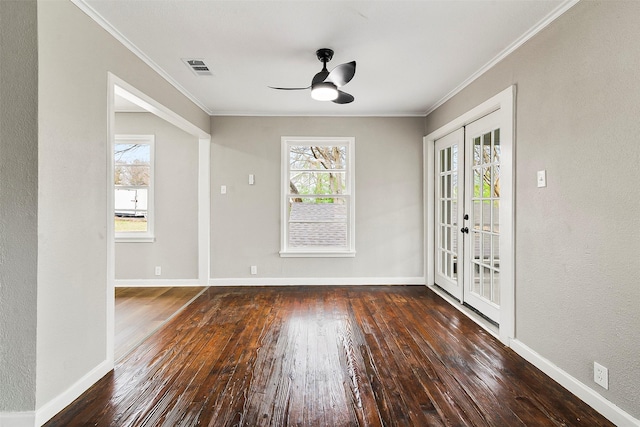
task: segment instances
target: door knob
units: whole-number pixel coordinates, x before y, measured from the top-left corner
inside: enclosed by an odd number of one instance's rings
[[[463,233],[467,233],[467,235],[469,231],[468,227],[464,227],[459,230]]]

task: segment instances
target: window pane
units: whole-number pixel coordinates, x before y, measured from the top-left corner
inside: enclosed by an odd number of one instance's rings
[[[115,233],[124,232],[146,232],[148,229],[148,223],[146,217],[124,217],[115,215]]]
[[[337,194],[344,194],[346,187],[346,172],[291,172],[290,177],[290,192],[294,194],[308,195]]]
[[[138,186],[150,186],[151,156],[151,145],[146,143],[134,144],[128,143],[126,144],[115,144],[114,154],[115,166],[115,174],[114,179],[115,185]]]
[[[342,222],[346,223],[347,217],[347,204],[345,198],[334,198],[330,199],[324,198],[289,198],[289,222]]]
[[[289,198],[289,239],[288,243],[290,247],[314,247],[327,246],[344,248],[347,244],[347,206],[345,198],[335,198],[333,203],[324,203],[322,198]]]
[[[292,146],[290,149],[290,170],[302,170],[313,169],[317,170],[340,169],[346,169],[347,146]]]

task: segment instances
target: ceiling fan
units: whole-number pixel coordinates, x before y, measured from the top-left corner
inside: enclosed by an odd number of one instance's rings
[[[332,49],[323,48],[316,51],[317,59],[323,63],[323,69],[313,77],[310,87],[297,88],[269,87],[273,89],[282,90],[302,90],[311,89],[311,95],[313,99],[324,101],[332,101],[339,104],[346,104],[354,101],[354,97],[347,93],[337,89],[345,85],[354,77],[357,62],[353,61],[339,65],[329,72],[326,65],[332,58],[334,53]]]

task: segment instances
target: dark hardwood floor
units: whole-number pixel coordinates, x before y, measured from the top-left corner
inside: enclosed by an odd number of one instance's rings
[[[117,364],[116,368],[54,418],[46,426],[449,426],[607,426],[613,425],[502,344],[424,286],[367,286],[359,287],[322,287],[210,288]]]
[[[134,348],[147,337],[166,322],[172,316],[187,304],[205,288],[201,287],[124,287],[115,289],[115,335],[114,340],[115,354],[114,356],[116,361]]]

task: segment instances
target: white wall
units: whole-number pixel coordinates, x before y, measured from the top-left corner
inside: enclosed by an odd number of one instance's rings
[[[108,71],[114,74],[207,132],[209,128],[209,117],[147,66],[69,1],[39,1],[37,14],[39,59],[38,104],[39,118],[38,147],[39,152],[38,201],[38,300],[36,409],[48,405],[78,381],[82,381],[97,368],[105,367],[107,334],[107,222],[112,220],[107,208],[107,161],[109,154],[107,115]]]
[[[542,32],[426,118],[427,133],[434,130],[512,84],[517,84],[516,117],[516,290],[516,339],[636,418],[640,417],[640,266],[640,207],[638,187],[640,180],[640,146],[638,142],[640,109],[640,49],[639,2],[580,2]],[[609,368],[609,390],[602,389],[593,382],[593,361]],[[547,188],[536,188],[536,171],[547,170]]]
[[[212,277],[219,283],[225,283],[224,279],[232,278],[259,283],[276,283],[277,279],[308,278],[321,282],[335,278],[398,278],[423,278],[422,173],[422,141],[425,120],[419,118],[253,117],[212,117],[212,217],[211,224],[212,248],[211,255]],[[355,136],[356,230],[356,258],[280,258],[280,152],[281,136]],[[258,265],[258,276],[250,276],[250,265]],[[256,185],[248,186],[248,176],[255,173]],[[220,195],[220,185],[227,185],[227,195]]]
[[[38,183],[37,87],[37,26],[35,1],[0,1],[0,276],[0,412],[20,412],[33,410],[35,403],[36,369],[37,234]]]
[[[146,279],[165,280],[198,279],[198,139],[151,113],[117,113],[115,120],[115,133],[120,134],[142,134],[155,136],[154,192],[154,223],[155,241],[150,243],[116,243],[115,250],[116,280]],[[155,266],[162,266],[162,276],[155,276],[154,270]]]

